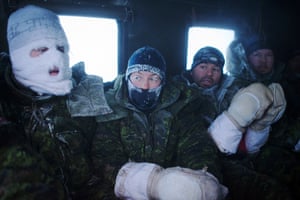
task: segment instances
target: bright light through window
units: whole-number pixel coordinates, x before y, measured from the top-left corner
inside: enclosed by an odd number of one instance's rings
[[[118,70],[118,30],[116,20],[112,19],[102,18],[80,17],[74,16],[59,16],[59,17],[64,28],[70,44],[70,62],[71,66],[81,61],[84,61],[86,73],[101,76],[105,82],[113,80],[117,76]]]
[[[191,27],[190,29],[189,27],[188,39],[187,62],[186,69],[190,69],[193,59],[194,54],[201,48],[207,46],[212,46],[219,49],[223,54],[225,58],[227,48],[230,43],[234,38],[234,32],[233,30],[225,29],[209,28],[203,27]],[[224,71],[226,74],[226,61],[225,59],[225,64]]]

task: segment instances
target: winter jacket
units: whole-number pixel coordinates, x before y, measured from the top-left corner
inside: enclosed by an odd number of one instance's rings
[[[110,114],[97,117],[98,127],[97,132],[93,140],[93,148],[92,152],[94,165],[98,170],[98,177],[104,177],[107,183],[102,189],[104,194],[108,195],[103,199],[109,199],[113,198],[113,187],[116,175],[120,167],[128,161],[156,163],[166,168],[168,167],[179,166],[194,169],[201,169],[208,166],[208,171],[215,175],[221,180],[220,170],[218,162],[217,150],[214,144],[206,132],[205,126],[196,118],[191,118],[186,107],[192,99],[189,99],[189,90],[184,93],[168,82],[163,88],[160,98],[160,102],[154,110],[148,113],[142,112],[134,107],[128,99],[127,85],[123,75],[116,79],[114,88],[106,92],[106,98],[113,112]],[[200,100],[199,105],[203,105]]]

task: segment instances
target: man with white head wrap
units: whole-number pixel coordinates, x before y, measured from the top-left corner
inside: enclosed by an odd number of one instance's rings
[[[1,140],[0,173],[4,175],[0,181],[1,189],[5,196],[17,198],[32,199],[56,199],[79,198],[88,199],[92,194],[88,192],[90,176],[90,167],[88,163],[86,154],[90,135],[94,132],[95,123],[94,116],[110,113],[111,109],[107,104],[104,96],[102,77],[84,74],[84,63],[82,62],[70,69],[69,62],[69,44],[65,33],[56,14],[49,10],[32,5],[28,5],[12,13],[8,19],[7,36],[10,56],[1,53],[0,86],[2,94],[0,101],[0,124]]]
[[[8,21],[7,36],[9,47],[9,52],[11,57],[13,72],[17,80],[25,86],[30,88],[40,94],[48,94],[63,95],[70,92],[72,88],[71,74],[71,70],[69,67],[69,58],[68,54],[69,50],[69,45],[64,31],[60,24],[58,17],[51,11],[33,6],[28,6],[11,15]]]

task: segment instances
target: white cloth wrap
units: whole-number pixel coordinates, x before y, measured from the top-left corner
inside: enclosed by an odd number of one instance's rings
[[[129,200],[146,200],[150,199],[169,200],[181,200],[185,199],[192,200],[218,200],[224,199],[228,192],[228,189],[224,186],[211,174],[205,170],[195,170],[179,167],[173,167],[164,169],[155,164],[149,163],[139,163],[131,162],[124,165],[120,170],[116,178],[115,193],[118,198]]]
[[[39,94],[47,94],[61,96],[69,93],[73,87],[72,80],[71,81],[72,73],[71,69],[69,66],[69,59],[68,52],[63,53],[57,50],[57,46],[60,45],[65,46],[65,43],[57,43],[57,41],[53,39],[46,39],[42,40],[34,41],[33,42],[17,49],[11,52],[11,56],[12,66],[13,72],[16,79],[25,86],[31,89]],[[31,50],[39,47],[46,47],[49,49],[38,57],[31,57],[30,54]],[[54,69],[58,69],[59,73],[55,76],[51,76],[50,71]]]
[[[137,164],[133,162],[129,162],[122,166],[118,173],[114,190],[117,197],[128,200],[145,200],[149,199],[147,191],[148,191],[148,181],[150,176],[153,176],[153,172],[157,171],[158,170],[163,170],[161,167],[155,164],[149,163],[141,163]]]
[[[215,142],[219,150],[224,153],[228,154],[232,154],[236,153],[240,142],[242,138],[243,130],[239,129],[228,117],[224,112],[222,114],[218,116],[210,126],[208,129],[208,131],[212,138]]]
[[[9,51],[10,53],[15,50],[31,43],[38,40],[50,39],[54,39],[62,41],[66,41],[67,39],[66,35],[58,17],[57,14],[52,11],[38,6],[32,5],[28,5],[24,7],[17,10],[10,15],[8,20],[7,29],[7,39],[9,46]]]

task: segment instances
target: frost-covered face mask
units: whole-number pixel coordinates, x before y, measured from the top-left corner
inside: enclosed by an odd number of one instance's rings
[[[17,49],[13,50],[11,53],[12,68],[16,79],[25,86],[31,89],[36,92],[40,95],[45,94],[55,95],[60,96],[69,93],[72,88],[72,83],[71,79],[72,73],[69,67],[68,44],[64,42],[53,39],[44,39],[35,41]]]
[[[144,111],[148,111],[152,109],[154,109],[158,102],[160,94],[162,88],[162,84],[158,87],[151,89],[144,89],[138,88],[132,84],[130,80],[127,81],[128,86],[129,98],[130,100],[139,110]]]

